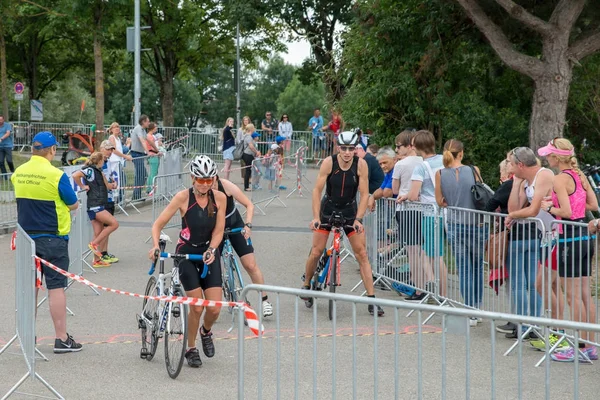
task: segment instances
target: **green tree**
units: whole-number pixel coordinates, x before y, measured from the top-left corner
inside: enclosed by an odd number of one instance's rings
[[[584,59],[600,50],[600,28],[591,21],[600,16],[600,11],[597,2],[588,2],[584,0],[562,0],[554,2],[555,6],[547,16],[537,12],[536,2],[524,7],[510,0],[494,0],[507,13],[503,15],[486,10],[478,0],[457,0],[471,19],[487,40],[500,59],[509,67],[533,80],[535,89],[533,95],[532,108],[529,129],[529,145],[536,148],[544,145],[554,137],[562,136],[566,120],[569,92],[573,76],[573,68],[581,63]],[[541,49],[534,53],[517,49],[503,30],[500,22],[507,15],[534,34],[528,40],[541,41]],[[587,7],[586,14],[581,15]]]
[[[277,99],[277,119],[284,113],[289,116],[289,121],[292,123],[294,130],[301,131],[306,130],[308,125],[308,121],[312,116],[315,107],[323,108],[326,102],[325,88],[323,82],[315,82],[309,85],[304,85],[296,75]]]

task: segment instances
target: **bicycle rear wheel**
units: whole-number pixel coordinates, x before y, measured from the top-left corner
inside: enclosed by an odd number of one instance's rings
[[[329,289],[330,293],[335,293],[337,284],[337,271],[338,255],[334,249],[330,258],[329,272],[330,276]],[[329,300],[329,319],[332,320],[333,318],[333,314],[334,302],[333,300]]]
[[[187,326],[188,306],[183,304],[169,303],[167,306],[168,313],[167,320],[167,325],[164,333],[165,355],[165,361],[168,374],[172,379],[176,379],[180,372],[182,367],[186,349],[188,332],[187,331]],[[174,290],[174,296],[185,296],[180,287]]]
[[[144,299],[143,304],[142,313],[139,319],[139,324],[141,329],[142,347],[140,357],[146,359],[147,361],[151,361],[155,355],[158,343],[159,318],[158,315],[158,301],[152,300]],[[154,296],[158,295],[158,290],[156,278],[152,275],[147,284],[145,291],[145,296]]]
[[[231,277],[233,270],[230,266],[231,262],[232,262],[229,257],[223,260],[222,286],[223,293],[225,301],[231,302],[235,302],[237,298],[232,286],[233,284]],[[232,313],[233,307],[228,307],[229,313]]]

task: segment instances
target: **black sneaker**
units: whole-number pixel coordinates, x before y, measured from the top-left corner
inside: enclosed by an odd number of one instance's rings
[[[507,324],[501,325],[496,326],[496,331],[502,333],[508,334],[511,333],[517,329],[517,325],[511,322],[508,322]]]
[[[419,294],[413,294],[413,295],[406,298],[405,297],[405,301],[412,302],[420,302],[428,295],[424,292],[423,292]]]
[[[203,365],[197,348],[191,348],[185,353],[185,357],[189,366],[193,368],[198,368]]]
[[[215,348],[212,337],[212,330],[207,333],[203,333],[204,330],[202,326],[200,333],[203,351],[206,356],[206,357],[211,358],[214,356],[215,352]]]
[[[58,338],[55,339],[54,352],[56,354],[68,353],[73,352],[78,352],[82,350],[82,345],[74,341],[73,337],[67,333],[67,340],[63,341]]]
[[[374,286],[374,288],[383,291],[390,291],[390,290],[387,285],[386,286],[383,282],[379,281]]]
[[[300,297],[300,299],[304,301],[307,301],[313,298],[311,297]],[[310,287],[308,286],[302,286],[301,289],[304,290],[308,290],[306,291],[310,290]]]
[[[511,332],[506,334],[505,337],[508,339],[519,339],[518,330],[516,329]],[[529,334],[525,336],[522,340],[525,340],[538,339],[538,336],[533,332],[529,332]],[[525,330],[522,330],[521,335],[523,334]]]
[[[377,307],[377,314],[378,316],[382,316],[384,315],[384,311],[378,304]],[[372,315],[374,315],[374,305],[370,304],[369,306],[368,304],[368,312]]]

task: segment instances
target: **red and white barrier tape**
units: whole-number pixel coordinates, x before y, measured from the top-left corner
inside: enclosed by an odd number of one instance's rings
[[[158,186],[156,185],[144,185],[140,186],[125,186],[119,187],[116,189],[111,189],[113,190],[117,190],[121,189],[126,190],[126,189],[151,188],[155,188]]]
[[[259,326],[259,320],[255,311],[247,304],[243,302],[237,302],[215,301],[189,297],[169,296],[148,296],[104,287],[96,284],[80,276],[63,270],[47,261],[36,256],[36,264],[41,263],[63,275],[73,280],[94,288],[108,292],[138,298],[159,301],[171,302],[197,306],[211,307],[218,306],[241,307],[244,309],[244,313],[249,329],[258,337],[259,331],[264,333],[264,326]],[[41,276],[40,283],[41,285]]]

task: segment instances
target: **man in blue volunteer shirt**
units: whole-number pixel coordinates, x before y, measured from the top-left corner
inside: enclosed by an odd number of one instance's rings
[[[16,169],[11,178],[17,202],[17,215],[19,224],[35,242],[37,256],[66,271],[69,267],[68,240],[71,224],[70,211],[78,208],[77,198],[66,174],[50,164],[56,154],[58,143],[52,133],[45,131],[39,133],[34,137],[32,145],[32,156],[30,160]],[[42,270],[48,291],[50,312],[54,325],[56,337],[54,347],[54,353],[63,353],[80,351],[83,347],[66,332],[66,297],[64,289],[67,285],[67,278],[42,263]]]
[[[322,117],[320,114],[320,109],[315,107],[314,112],[314,116],[310,118],[308,124],[309,128],[312,132],[313,140],[312,139],[314,159],[319,159],[323,158],[323,151],[326,145],[325,136],[322,130],[324,122]]]
[[[13,137],[12,126],[8,123],[4,121],[4,116],[0,115],[0,173],[5,174],[8,172],[5,168],[5,159],[10,172],[14,172],[14,165],[12,159],[13,141]],[[3,179],[7,179],[5,175]]]

